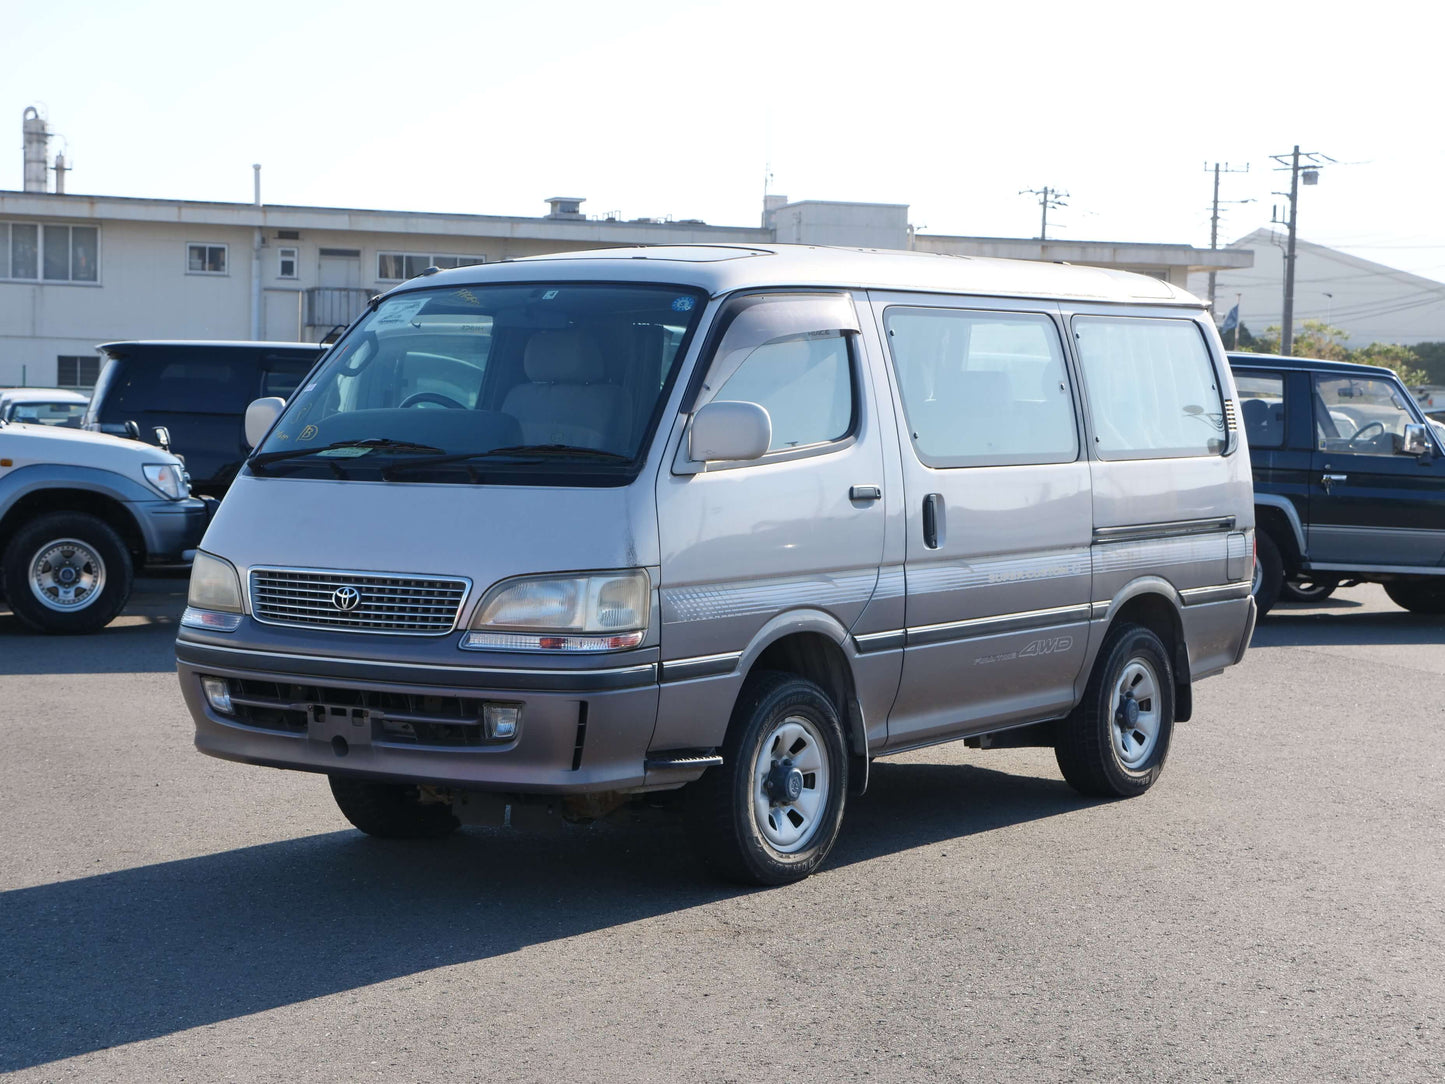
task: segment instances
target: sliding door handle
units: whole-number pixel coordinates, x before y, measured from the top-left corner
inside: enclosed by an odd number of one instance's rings
[[[877,485],[852,485],[848,494],[851,501],[875,501],[881,499],[882,495],[881,487]]]
[[[933,493],[927,495],[923,501],[922,514],[924,543],[927,549],[938,549],[943,517],[943,499],[941,494]]]

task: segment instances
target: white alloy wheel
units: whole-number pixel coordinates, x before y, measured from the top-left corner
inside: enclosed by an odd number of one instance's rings
[[[821,731],[812,720],[796,715],[788,715],[778,723],[759,745],[751,773],[754,821],[766,843],[779,853],[794,853],[805,849],[814,838],[828,810],[831,781],[828,758]]]
[[[1112,692],[1110,704],[1111,730],[1115,752],[1124,768],[1134,772],[1147,762],[1154,750],[1160,727],[1159,681],[1150,663],[1143,658],[1135,657],[1126,664]]]
[[[77,612],[90,606],[103,592],[106,580],[106,566],[97,550],[89,544],[73,538],[65,538],[47,542],[30,561],[28,580],[31,592],[37,601],[50,610],[63,613]]]

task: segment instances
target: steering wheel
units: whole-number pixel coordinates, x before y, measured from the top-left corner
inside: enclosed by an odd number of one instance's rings
[[[1358,430],[1349,438],[1348,443],[1352,446],[1359,444],[1372,443],[1374,438],[1367,438],[1362,435],[1373,429],[1378,429],[1380,434],[1385,433],[1385,427],[1383,423],[1379,421],[1369,421]]]
[[[432,404],[451,409],[466,409],[465,405],[440,393],[430,392],[418,392],[409,396],[399,404],[400,408],[406,408],[426,404]]]

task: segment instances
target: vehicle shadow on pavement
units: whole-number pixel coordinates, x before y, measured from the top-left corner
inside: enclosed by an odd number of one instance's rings
[[[1433,645],[1445,640],[1445,617],[1413,614],[1402,610],[1391,612],[1329,613],[1311,613],[1304,611],[1272,612],[1258,623],[1250,647],[1353,645]]]
[[[139,673],[170,672],[175,670],[174,644],[179,613],[139,614],[128,610],[104,629],[87,635],[48,635],[33,632],[8,610],[0,607],[0,675],[69,675],[95,673]]]
[[[372,840],[352,831],[333,832],[0,893],[0,1073],[145,1040],[455,964],[483,960],[525,948],[745,895],[750,891],[711,881],[691,858],[677,820],[658,809],[593,825],[543,833],[469,828],[444,841],[403,843]],[[880,764],[870,794],[853,802],[830,868],[1089,806],[1062,783],[957,765]],[[807,884],[773,891],[808,891]]]

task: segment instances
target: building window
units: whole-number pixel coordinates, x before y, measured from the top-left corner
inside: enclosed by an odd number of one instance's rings
[[[298,277],[298,250],[294,248],[279,248],[278,253],[278,277],[285,279],[294,279]]]
[[[50,282],[98,282],[99,227],[11,222],[0,224],[0,279],[39,280]]]
[[[190,243],[187,247],[187,272],[191,274],[218,274],[223,275],[227,273],[227,262],[228,246],[223,244]]]
[[[377,278],[382,281],[401,281],[419,276],[430,266],[446,269],[482,264],[486,261],[484,256],[426,254],[395,252],[379,252]]]
[[[57,357],[57,386],[63,388],[92,389],[96,383],[100,368],[100,360],[98,356],[62,356]]]

